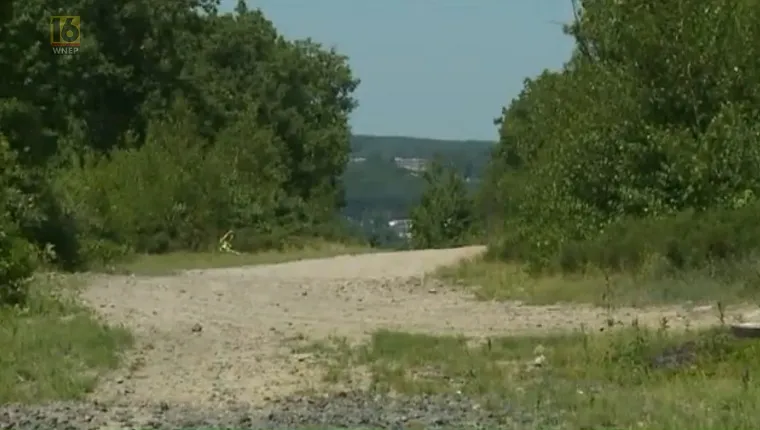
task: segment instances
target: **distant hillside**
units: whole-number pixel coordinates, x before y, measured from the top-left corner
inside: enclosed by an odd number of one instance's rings
[[[352,139],[352,160],[347,167],[344,177],[346,188],[346,207],[344,211],[347,215],[355,219],[378,218],[403,218],[408,216],[408,210],[417,203],[424,186],[424,182],[419,174],[420,167],[437,156],[452,164],[463,174],[474,182],[480,177],[487,161],[494,143],[486,141],[464,141],[442,140],[402,137],[355,135]]]
[[[396,158],[409,159],[409,164],[414,165],[413,159],[431,160],[437,155],[452,163],[467,177],[479,177],[485,166],[495,142],[474,140],[461,141],[457,140],[442,140],[410,137],[355,135],[351,138],[352,155],[354,159],[378,158],[389,161]]]
[[[374,154],[383,156],[414,157],[431,157],[438,153],[456,153],[473,152],[483,154],[489,152],[496,142],[477,140],[442,140],[422,138],[387,136],[354,135],[351,140],[352,152],[357,156],[370,156]]]
[[[373,157],[369,157],[366,162],[349,164],[344,175],[346,206],[344,212],[349,216],[355,219],[361,219],[369,217],[378,217],[390,219],[406,217],[409,209],[417,203],[424,187],[423,179],[389,161]]]

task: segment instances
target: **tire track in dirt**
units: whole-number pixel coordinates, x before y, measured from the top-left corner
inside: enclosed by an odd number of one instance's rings
[[[306,389],[319,387],[321,379],[317,367],[291,355],[286,339],[298,336],[314,339],[335,335],[357,340],[380,328],[439,333],[454,333],[477,337],[603,326],[610,315],[602,309],[580,306],[523,306],[516,303],[476,302],[461,290],[449,289],[423,277],[438,267],[481,254],[482,246],[453,249],[366,254],[250,267],[187,271],[174,276],[154,277],[109,276],[96,279],[83,293],[83,298],[111,322],[124,324],[134,330],[139,339],[137,351],[127,359],[129,366],[107,379],[93,396],[102,401],[154,404],[158,401],[211,407],[231,403],[261,404]],[[713,323],[716,317],[711,313],[693,313],[679,307],[616,310],[613,318],[629,321],[636,317],[644,324],[657,324],[665,316],[675,325],[687,320],[693,325]]]

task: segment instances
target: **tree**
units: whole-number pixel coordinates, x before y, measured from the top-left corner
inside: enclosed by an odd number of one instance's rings
[[[238,230],[236,246],[250,249],[277,246],[294,235],[309,236],[328,234],[343,203],[342,176],[350,148],[348,118],[356,103],[352,94],[359,83],[348,66],[346,57],[309,40],[286,40],[260,10],[250,10],[240,1],[234,14],[219,14],[217,0],[129,0],[118,4],[101,0],[76,0],[68,3],[12,0],[13,12],[0,23],[0,64],[4,69],[4,79],[0,86],[0,126],[24,179],[19,189],[34,205],[35,217],[12,216],[21,236],[42,248],[52,243],[63,266],[74,267],[94,258],[120,255],[131,251],[158,252],[180,249],[203,249],[214,245],[220,235],[231,229]],[[47,44],[51,14],[81,14],[81,48],[75,56],[55,55]]]
[[[760,191],[760,156],[756,119],[760,102],[760,66],[758,41],[760,12],[751,0],[676,0],[665,5],[651,0],[606,1],[582,0],[578,20],[566,29],[576,40],[577,50],[562,71],[545,73],[527,81],[520,96],[505,110],[499,123],[501,139],[485,183],[498,205],[494,209],[505,224],[498,250],[505,258],[520,255],[546,262],[574,243],[594,240],[624,222],[672,217],[691,210],[697,213],[726,209]]]
[[[412,228],[411,226],[412,243],[415,248],[437,248],[462,245],[468,240],[475,223],[474,206],[468,192],[465,180],[459,172],[452,166],[444,165],[440,160],[436,159],[431,164],[424,174],[426,185],[419,204],[411,212]]]

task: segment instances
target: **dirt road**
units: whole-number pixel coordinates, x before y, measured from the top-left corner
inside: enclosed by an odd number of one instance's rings
[[[610,316],[627,322],[637,317],[642,323],[656,325],[665,316],[671,325],[715,323],[714,309],[649,308],[644,310],[616,309],[613,315],[602,309],[578,306],[524,306],[517,303],[475,302],[465,291],[441,285],[424,276],[434,269],[481,253],[482,247],[370,254],[241,268],[188,271],[175,276],[154,277],[103,276],[94,278],[82,297],[111,322],[125,324],[135,331],[139,345],[126,359],[126,366],[99,385],[89,401],[27,405],[0,405],[0,428],[9,430],[37,428],[79,430],[229,428],[241,429],[328,428],[406,428],[411,421],[419,428],[558,428],[551,410],[524,409],[503,398],[504,404],[485,409],[474,400],[455,393],[412,396],[389,396],[361,389],[361,380],[340,390],[322,385],[320,366],[301,354],[293,354],[291,338],[318,340],[330,335],[344,336],[353,342],[380,328],[436,333],[454,333],[477,337],[574,329],[583,325],[589,329],[602,328]],[[295,394],[313,388],[316,395]]]
[[[129,366],[100,387],[97,398],[134,402],[155,402],[156,398],[171,403],[209,405],[241,402],[259,404],[304,389],[318,387],[320,379],[314,366],[293,355],[284,340],[298,336],[314,339],[335,335],[358,339],[379,328],[391,328],[438,333],[448,332],[479,336],[586,327],[601,327],[608,316],[604,310],[575,306],[533,307],[513,303],[475,302],[464,291],[447,288],[427,279],[423,276],[438,267],[477,255],[484,250],[480,246],[454,249],[367,254],[253,267],[189,271],[169,277],[108,277],[93,283],[83,297],[111,321],[125,324],[134,329],[139,339],[138,353],[128,358]],[[643,321],[656,324],[664,315],[676,323],[687,314],[681,308],[639,310],[618,308],[616,318],[631,320],[635,315]],[[699,315],[690,315],[692,322],[701,320]]]

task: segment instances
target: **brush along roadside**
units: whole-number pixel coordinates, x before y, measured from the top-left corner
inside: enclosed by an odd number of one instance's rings
[[[297,352],[317,357],[325,368],[325,381],[343,385],[361,375],[367,389],[377,392],[411,394],[453,393],[476,399],[485,412],[504,407],[505,402],[534,416],[535,422],[575,429],[602,428],[629,429],[653,428],[662,429],[751,429],[760,427],[760,387],[752,381],[760,376],[760,340],[736,337],[726,325],[697,330],[671,330],[665,321],[657,328],[646,328],[634,322],[626,326],[612,328],[601,333],[578,330],[572,333],[540,336],[515,336],[474,340],[458,336],[438,336],[383,330],[374,333],[368,343],[352,346],[344,339],[334,338],[319,342],[305,343],[297,348]]]

